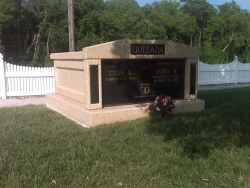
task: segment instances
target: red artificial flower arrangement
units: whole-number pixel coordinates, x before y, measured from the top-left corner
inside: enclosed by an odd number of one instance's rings
[[[150,113],[154,113],[158,112],[162,113],[162,116],[167,115],[172,115],[172,111],[175,107],[174,103],[173,102],[170,98],[169,96],[166,96],[162,94],[158,96],[157,96],[155,100],[151,103],[150,104],[148,107],[148,109]]]

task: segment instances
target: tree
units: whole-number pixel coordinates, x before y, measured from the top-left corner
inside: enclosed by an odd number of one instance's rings
[[[37,25],[37,29],[33,36],[32,42],[30,43],[29,50],[32,50],[33,54],[33,59],[31,65],[36,66],[44,66],[44,64],[50,65],[52,61],[48,61],[48,57],[50,53],[57,52],[61,52],[68,51],[68,27],[67,22],[68,24],[67,9],[67,4],[66,0],[62,1],[58,0],[32,0],[27,3],[26,7],[30,12],[34,12],[38,21]]]
[[[250,13],[239,8],[235,1],[223,4],[216,9],[205,0],[181,0],[182,3],[172,0],[165,0],[159,1],[140,7],[135,0],[74,0],[74,24],[76,50],[81,50],[83,47],[114,40],[125,39],[172,40],[194,47],[199,48],[201,61],[211,63],[222,63],[232,61],[236,54],[241,62],[250,62]],[[0,52],[3,53],[6,61],[16,64],[38,66],[53,65],[49,58],[50,53],[64,52],[68,51],[68,33],[67,0],[0,0]]]
[[[5,48],[4,44],[2,43],[3,37],[4,39],[3,35],[2,30],[8,28],[10,25],[9,21],[13,18],[12,13],[14,9],[13,3],[12,5],[9,0],[0,0],[0,5],[1,9],[0,14],[0,53],[3,53]]]
[[[101,37],[100,36],[100,20],[102,16],[104,9],[104,4],[102,0],[93,0],[95,1],[89,0],[83,0],[85,1],[79,0],[75,0],[74,2],[75,14],[75,19],[76,45],[76,49],[80,51],[83,47],[95,44],[101,43],[102,41]]]
[[[199,29],[199,32],[197,36],[197,32],[196,34],[196,38],[198,36],[198,47],[200,48],[202,45],[203,40],[202,39],[203,30],[207,27],[207,23],[208,23],[210,18],[216,14],[216,9],[205,0],[180,0],[185,4],[182,6],[182,10],[186,13],[187,13],[196,20],[196,23]]]
[[[3,24],[1,35],[2,39],[2,44],[4,45],[5,49],[5,56],[6,61],[11,62],[17,64],[27,64],[27,59],[29,63],[29,61],[31,57],[31,54],[27,53],[25,48],[28,46],[25,46],[29,43],[30,37],[29,37],[33,32],[35,30],[36,22],[35,15],[31,12],[24,8],[27,2],[23,0],[11,0],[7,2],[6,6],[8,6],[11,8],[9,12],[11,16],[11,17],[8,21]]]
[[[237,5],[235,1],[231,1],[233,2],[223,4],[219,8],[220,12],[219,13],[219,17],[222,21],[222,24],[223,28],[221,28],[223,32],[222,35],[224,36],[221,38],[222,44],[220,51],[221,50],[227,54],[226,58],[226,62],[229,62],[233,60],[235,55],[239,56],[241,61],[245,61],[250,59],[249,54],[250,54],[250,50],[249,46],[250,42],[250,15],[248,12],[241,10],[239,6]]]

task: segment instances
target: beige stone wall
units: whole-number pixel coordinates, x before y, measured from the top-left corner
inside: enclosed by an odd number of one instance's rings
[[[51,54],[51,59],[55,60],[54,61],[55,71],[55,87],[56,93],[60,94],[85,104],[85,109],[98,109],[102,108],[102,91],[101,68],[101,59],[144,59],[148,58],[153,59],[185,59],[185,70],[184,93],[184,99],[197,99],[197,89],[195,95],[190,95],[190,64],[195,63],[198,71],[198,50],[194,49],[182,44],[170,41],[142,40],[119,40],[115,41],[97,45],[84,48],[79,52],[72,52]],[[165,55],[131,55],[131,44],[165,44]],[[90,77],[90,65],[98,65],[99,86],[99,104],[91,104]],[[196,80],[199,78],[196,76]],[[198,82],[197,80],[196,89]]]
[[[196,78],[195,89],[196,87],[195,95],[190,95],[190,99],[197,99],[198,91],[198,57],[196,58],[191,58],[187,60],[189,60],[189,64],[196,64]],[[190,81],[190,78],[189,79]]]
[[[85,72],[86,66],[83,62],[83,60],[54,60],[55,74],[55,92],[59,94],[63,95],[75,100],[85,103],[86,79]]]
[[[149,104],[148,103],[142,104],[137,104],[120,106],[110,107],[106,107],[102,109],[90,110],[86,110],[83,105],[83,104],[79,102],[55,93],[46,95],[47,107],[48,107],[58,112],[80,124],[85,127],[95,127],[99,125],[108,124],[125,121],[134,120],[139,118],[143,118],[148,117],[149,114],[147,108]],[[203,111],[205,106],[205,102],[203,100],[195,99],[193,100],[173,100],[176,107],[173,112],[173,114],[181,113],[196,112]]]
[[[84,62],[86,65],[86,74],[85,79],[86,77],[85,94],[85,108],[88,109],[98,109],[102,108],[102,82],[101,77],[102,79],[101,72],[101,60],[99,59],[92,59],[88,60],[84,60]],[[99,92],[99,103],[95,104],[91,104],[91,98],[90,81],[91,81],[90,68],[91,65],[95,65],[98,66],[98,78],[99,86],[98,84]]]
[[[199,51],[195,49],[182,44],[171,41],[151,40],[116,40],[118,41],[114,41],[97,45],[83,48],[83,58],[86,59],[136,59],[157,58],[182,58],[184,59],[189,58],[193,58],[198,57],[199,53]],[[130,49],[131,44],[165,44],[165,55],[131,55],[131,47]]]
[[[198,81],[198,57],[194,58],[187,58],[185,62],[185,74],[184,91],[184,99],[197,99],[197,95]],[[190,66],[192,64],[196,64],[196,91],[194,95],[190,95]]]
[[[195,49],[176,42],[168,41],[144,40],[120,40],[87,47],[78,52],[71,52],[51,54],[50,58],[54,61],[55,73],[55,94],[48,94],[46,97],[48,107],[61,113],[79,123],[85,126],[91,127],[102,124],[136,119],[148,116],[147,109],[148,104],[122,105],[124,106],[107,107],[103,108],[102,103],[102,69],[101,60],[104,59],[179,59],[185,59],[184,97],[184,99],[175,101],[176,105],[175,113],[180,113],[200,111],[205,109],[205,102],[197,99],[198,74],[196,73],[196,90],[194,95],[190,95],[190,64],[196,64],[196,72],[198,69],[198,56],[199,52]],[[165,55],[131,55],[131,44],[165,44]],[[98,90],[99,102],[91,105],[91,91],[90,87],[91,83],[90,67],[92,66],[97,66],[98,68],[98,81]]]

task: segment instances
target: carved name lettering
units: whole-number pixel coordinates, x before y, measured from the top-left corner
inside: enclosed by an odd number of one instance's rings
[[[127,71],[123,70],[111,70],[109,71],[108,72],[108,76],[111,77],[128,76],[126,75],[131,76],[133,75],[133,72],[130,70]]]
[[[170,69],[156,69],[155,74],[169,74],[170,73]]]
[[[160,45],[144,44],[131,44],[131,54],[137,55],[135,54],[148,55],[164,55],[165,53],[165,45]]]
[[[125,74],[124,70],[111,70],[113,71],[109,71],[109,76],[124,76]]]

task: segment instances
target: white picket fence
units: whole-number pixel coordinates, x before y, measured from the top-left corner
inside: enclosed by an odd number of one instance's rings
[[[235,57],[234,61],[230,63],[226,64],[214,64],[216,65],[211,64],[207,64],[200,62],[199,61],[198,70],[198,85],[222,84],[232,83],[236,84],[241,83],[246,83],[250,82],[250,63],[242,64],[244,63],[239,62],[237,57]]]
[[[41,95],[46,95],[47,93],[51,93],[55,91],[54,86],[54,67],[47,67],[43,68],[37,67],[32,67],[20,66],[11,64],[4,62],[3,61],[3,57],[1,53],[0,56],[0,96],[2,99],[6,99],[6,97],[17,96]]]
[[[7,63],[3,61],[3,57],[0,52],[0,96],[2,99],[6,99],[6,97],[17,96],[42,95],[46,95],[47,93],[51,93],[55,92],[54,79],[54,68],[52,67],[43,68],[31,67],[20,66]],[[237,56],[234,61],[230,63],[226,64],[216,64],[216,65],[199,62],[198,67],[198,85],[222,84],[231,83],[237,84],[238,83],[245,83],[250,82],[250,63],[245,64],[238,62]]]

